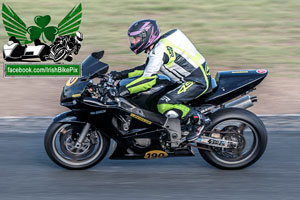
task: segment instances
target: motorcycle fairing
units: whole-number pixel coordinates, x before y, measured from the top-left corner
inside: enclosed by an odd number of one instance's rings
[[[78,116],[72,111],[67,111],[58,115],[53,118],[53,122],[66,123],[78,123],[85,124],[85,122],[80,119],[78,119]]]
[[[110,156],[109,155],[109,159],[115,160],[134,159],[143,159],[146,152],[144,153],[139,153],[135,152],[131,149],[124,145],[120,143],[115,143],[113,147],[113,150]],[[161,150],[160,147],[156,150]]]
[[[84,91],[86,87],[89,82],[89,80],[84,77],[80,77],[71,84],[73,85],[65,85],[63,89],[63,91],[61,95],[61,103],[63,103],[68,102],[73,100],[74,96],[74,95],[81,96]]]
[[[217,84],[217,88],[212,92],[198,99],[191,101],[192,106],[198,106],[202,104],[210,104],[217,105],[222,104],[251,90],[261,82],[267,76],[268,72],[266,69],[263,74],[258,71],[260,70],[235,70],[233,71],[223,71],[216,73],[215,79]]]
[[[108,64],[99,61],[103,56],[104,55],[104,51],[100,51],[98,52],[94,52],[92,53],[83,61],[82,66],[82,77],[78,78],[75,82],[69,85],[68,84],[64,86],[63,91],[61,97],[61,101],[62,103],[70,101],[72,101],[74,96],[72,95],[76,95],[76,97],[80,97],[84,91],[90,80],[94,77],[98,76],[107,72],[109,67]]]
[[[152,149],[148,149],[148,151],[142,152],[139,153],[134,151],[126,146],[119,143],[115,143],[113,150],[110,156],[109,155],[109,159],[118,160],[123,160],[128,159],[126,160],[135,159],[145,159],[145,155],[149,152],[155,150],[160,150],[165,152],[164,149],[163,151],[159,145],[156,149],[154,145],[150,147],[154,147]],[[167,157],[171,157],[188,156],[196,156],[190,148],[184,148],[182,149],[177,149],[173,152],[166,152],[168,155]]]

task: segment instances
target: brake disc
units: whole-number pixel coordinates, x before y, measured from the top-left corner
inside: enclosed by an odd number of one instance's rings
[[[71,133],[74,132],[70,130],[64,131],[65,133],[60,134],[60,146],[63,153],[70,158],[78,160],[79,159],[83,159],[87,157],[93,151],[95,147],[95,145],[91,143],[91,141],[88,136],[83,142],[79,148],[77,148],[75,147],[77,138],[74,138],[74,134]]]

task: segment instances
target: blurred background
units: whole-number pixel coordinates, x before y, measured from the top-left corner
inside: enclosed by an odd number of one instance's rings
[[[146,54],[135,55],[129,48],[127,33],[128,26],[134,21],[146,18],[156,19],[163,33],[174,28],[179,28],[189,37],[199,51],[206,59],[210,67],[213,76],[218,71],[242,69],[257,69],[264,68],[269,70],[269,74],[251,95],[257,95],[259,100],[250,110],[258,114],[300,113],[300,76],[300,0],[258,0],[246,1],[230,0],[226,1],[220,0],[212,0],[208,1],[200,0],[171,0],[167,1],[155,0],[148,1],[136,0],[116,0],[62,1],[56,0],[46,1],[38,0],[32,1],[8,0],[3,2],[14,10],[24,22],[28,26],[34,25],[34,17],[38,15],[51,15],[51,21],[49,26],[56,26],[76,4],[82,3],[82,18],[80,30],[84,35],[82,47],[78,55],[74,57],[73,63],[79,63],[93,51],[105,50],[103,61],[110,65],[110,70],[120,70],[129,68],[145,63]],[[0,77],[0,116],[53,116],[65,110],[59,103],[61,90],[68,78],[4,78],[2,73]],[[1,17],[0,34],[0,39],[2,47],[8,40],[8,36],[4,28]],[[3,60],[1,51],[1,73],[3,72]]]

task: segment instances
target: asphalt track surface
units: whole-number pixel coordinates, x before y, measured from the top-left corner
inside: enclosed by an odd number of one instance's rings
[[[23,118],[0,119],[0,200],[19,199],[23,200],[44,199],[68,200],[87,199],[101,199],[105,200],[114,199],[152,199],[228,199],[232,200],[263,199],[281,200],[300,199],[300,120],[300,116],[288,116],[274,117],[262,117],[269,133],[269,138],[267,150],[261,159],[253,165],[243,170],[227,171],[214,168],[205,162],[198,153],[195,157],[185,157],[148,160],[132,160],[128,161],[110,160],[106,157],[101,163],[90,169],[82,171],[72,171],[61,168],[54,164],[47,156],[43,146],[43,139],[44,133],[51,120],[46,118]]]

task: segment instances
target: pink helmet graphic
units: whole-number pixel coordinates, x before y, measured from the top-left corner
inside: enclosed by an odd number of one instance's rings
[[[139,54],[141,52],[146,50],[154,43],[159,40],[160,36],[160,29],[158,25],[155,20],[147,19],[143,19],[145,20],[140,20],[133,23],[132,23],[128,29],[128,35],[130,43],[130,48],[135,54]],[[135,37],[140,37],[140,41],[135,44],[132,43],[132,39]]]

